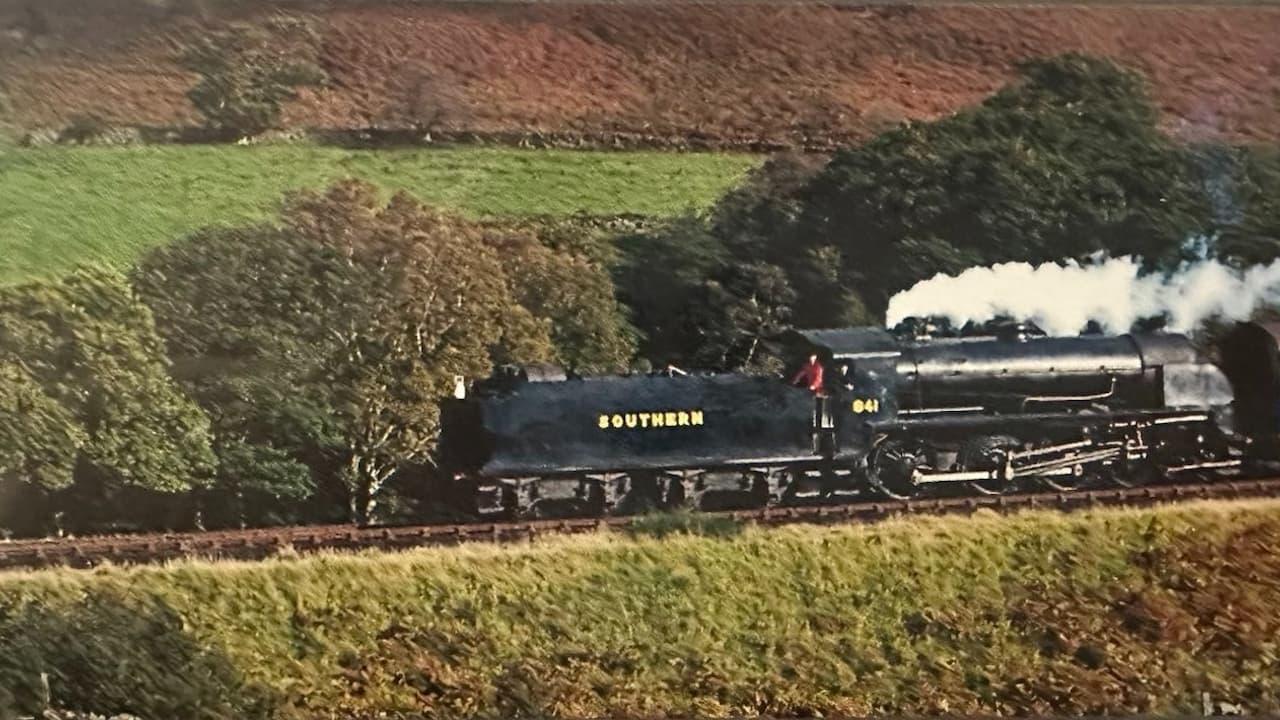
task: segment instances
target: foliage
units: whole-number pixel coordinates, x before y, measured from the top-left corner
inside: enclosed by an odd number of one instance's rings
[[[526,363],[560,358],[585,366],[617,367],[627,361],[631,347],[625,324],[603,271],[585,260],[551,251],[528,233],[432,211],[401,192],[384,203],[371,186],[349,180],[320,193],[299,193],[286,202],[280,225],[206,231],[152,254],[134,274],[136,286],[153,308],[186,384],[213,416],[224,466],[236,471],[220,473],[222,487],[237,505],[258,505],[237,499],[247,492],[265,497],[277,507],[315,488],[339,486],[351,518],[364,521],[379,512],[388,480],[404,463],[429,463],[438,425],[437,400],[452,393],[455,376],[487,376],[494,362]]]
[[[517,301],[494,242],[488,240],[479,226],[426,209],[402,192],[382,207],[372,186],[349,182],[335,185],[324,194],[302,194],[293,200],[283,215],[291,230],[317,244],[331,246],[351,272],[349,285],[341,286],[342,304],[331,309],[324,326],[336,342],[336,353],[324,367],[325,377],[336,393],[334,408],[344,431],[348,483],[352,483],[353,517],[366,520],[376,508],[378,491],[401,462],[427,460],[438,429],[437,400],[452,392],[455,376],[477,377],[489,374],[492,356],[519,363],[549,360],[553,352],[547,323],[535,317]]]
[[[46,437],[59,445],[33,454],[8,446],[4,454],[31,470],[14,475],[53,487],[68,485],[76,464],[81,461],[113,476],[120,482],[169,492],[190,487],[209,464],[207,421],[167,377],[167,362],[148,309],[136,300],[122,278],[85,269],[57,283],[40,283],[4,289],[0,294],[0,345],[5,371],[14,384],[5,383],[14,412],[5,414],[6,438],[18,438],[30,418],[49,429]]]
[[[536,317],[546,319],[554,350],[553,361],[578,372],[596,373],[617,372],[626,368],[635,352],[635,331],[626,318],[626,311],[615,296],[613,281],[606,269],[592,260],[569,249],[559,250],[546,244],[533,234],[516,231],[503,231],[494,234],[492,241],[510,275],[518,302]],[[563,230],[558,230],[561,242],[565,241]],[[572,248],[576,245],[564,244],[560,247]]]
[[[699,340],[689,322],[688,313],[696,305],[698,292],[703,282],[724,267],[728,259],[723,243],[709,231],[700,216],[687,214],[661,224],[651,230],[622,235],[617,242],[623,256],[614,269],[614,278],[620,299],[632,310],[632,320],[644,335],[640,353],[659,365],[686,357],[698,344]]]
[[[199,75],[201,80],[187,93],[189,98],[211,127],[252,135],[277,126],[283,103],[297,98],[297,87],[322,84],[327,79],[320,63],[320,37],[309,20],[277,14],[260,24],[237,23],[219,31],[201,35],[185,48],[178,59],[180,66]]]
[[[212,467],[208,418],[168,377],[168,361],[148,308],[138,301],[121,277],[83,269],[56,283],[34,283],[0,290],[0,419],[0,481],[32,483],[48,490],[64,490],[74,483],[99,485],[108,498],[127,487],[170,493],[201,486]]]
[[[796,296],[781,268],[764,263],[727,266],[718,277],[704,281],[701,293],[690,310],[692,324],[701,339],[696,360],[700,366],[707,367],[777,372],[782,369],[762,354],[762,343],[788,329],[791,311],[790,307]]]
[[[1270,263],[1280,256],[1280,147],[1238,148],[1196,148],[1196,159],[1209,179],[1220,184],[1212,195],[1214,201],[1217,254],[1233,262],[1245,265]]]
[[[880,311],[891,294],[937,272],[952,273],[971,265],[1013,260],[1037,262],[1086,257],[1102,249],[1113,254],[1136,254],[1155,262],[1173,262],[1186,237],[1208,230],[1209,205],[1189,156],[1156,128],[1156,115],[1137,76],[1101,60],[1069,55],[1026,64],[1023,81],[996,94],[980,107],[938,122],[892,130],[859,147],[840,152],[806,190],[805,235],[813,244],[838,247],[846,264],[841,275],[861,290],[869,308]]]
[[[248,705],[262,688],[274,688],[274,701],[256,706],[276,717],[559,717],[949,715],[1167,715],[1200,713],[1202,692],[1260,715],[1280,711],[1277,659],[1280,510],[1274,501],[1132,510],[902,519],[870,527],[704,528],[659,539],[613,535],[556,539],[528,545],[285,559],[258,564],[177,563],[168,567],[27,573],[0,577],[0,705],[16,715],[39,714],[39,673],[48,673],[54,704],[152,717],[230,718],[256,715]]]
[[[0,193],[6,200],[0,220],[0,285],[65,274],[76,263],[102,263],[126,271],[148,250],[210,226],[235,227],[273,218],[285,191],[324,187],[343,177],[359,177],[391,191],[407,190],[426,203],[481,218],[537,217],[549,230],[544,239],[556,248],[556,217],[585,213],[594,217],[629,216],[665,217],[708,206],[758,161],[753,156],[705,153],[536,151],[473,147],[366,151],[314,146],[284,144],[239,146],[66,147],[11,148],[0,145]],[[596,242],[575,252],[607,265],[607,248]],[[589,243],[589,237],[571,229],[566,233]]]
[[[327,351],[325,323],[332,307],[346,299],[336,295],[347,280],[337,253],[276,228],[262,227],[203,231],[148,256],[131,278],[139,294],[151,308],[174,361],[176,377],[211,416],[220,461],[216,487],[208,498],[210,523],[264,522],[287,499],[307,494],[308,489],[330,479],[323,469],[336,463],[341,431],[330,411],[333,394],[319,378],[318,363]]]
[[[45,710],[45,689],[57,708],[93,709],[99,713],[129,712],[156,718],[270,718],[275,710],[273,695],[267,689],[244,682],[225,657],[202,646],[183,632],[183,618],[157,598],[133,595],[127,592],[107,592],[72,601],[55,609],[10,596],[0,612],[0,643],[5,649],[5,667],[0,670],[0,717],[19,717]]]

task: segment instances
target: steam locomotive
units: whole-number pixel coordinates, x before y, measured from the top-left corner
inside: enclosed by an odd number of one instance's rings
[[[931,492],[997,494],[1038,487],[1064,491],[1105,484],[1132,486],[1190,474],[1232,475],[1275,456],[1280,368],[1280,324],[1239,323],[1219,341],[1212,363],[1183,335],[1165,333],[1047,337],[1028,324],[1005,323],[962,334],[933,332],[926,322],[890,330],[874,327],[791,331],[777,340],[778,353],[793,362],[817,354],[829,381],[820,393],[778,378],[735,374],[573,377],[551,367],[507,368],[442,404],[441,459],[474,502],[473,512],[508,516],[597,515],[676,507],[719,509],[840,500],[854,497],[914,498]]]

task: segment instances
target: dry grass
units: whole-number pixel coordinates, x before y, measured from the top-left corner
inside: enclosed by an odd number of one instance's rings
[[[370,717],[379,712],[449,716],[890,713],[1109,713],[1198,711],[1201,691],[1259,712],[1280,710],[1276,639],[1280,598],[1280,503],[1215,503],[1160,510],[903,520],[872,527],[744,529],[739,534],[566,538],[513,548],[477,546],[386,554],[334,555],[251,564],[186,562],[160,568],[28,573],[0,578],[0,688],[11,687],[10,705],[31,710],[39,671],[49,673],[56,700],[70,706],[162,716]]]

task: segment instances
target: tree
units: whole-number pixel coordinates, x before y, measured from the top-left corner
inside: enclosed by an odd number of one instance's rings
[[[689,310],[696,304],[704,282],[722,270],[729,256],[723,241],[711,232],[704,218],[694,215],[683,215],[648,230],[620,236],[618,243],[622,257],[612,271],[621,301],[631,309],[633,321],[642,335],[639,352],[647,359],[659,362],[692,360],[700,343],[700,337],[689,321]]]
[[[333,480],[341,485],[350,517],[361,522],[375,517],[386,508],[388,479],[405,463],[430,463],[438,426],[438,398],[451,394],[455,376],[487,376],[494,361],[529,362],[551,360],[555,355],[550,321],[520,304],[515,283],[503,264],[500,240],[485,226],[428,209],[402,193],[383,203],[374,187],[348,180],[319,193],[301,192],[286,201],[279,225],[204,232],[149,256],[135,275],[135,283],[154,308],[171,350],[191,372],[182,375],[209,410],[218,428],[220,452],[253,473],[255,490],[299,487],[291,462],[307,465],[318,488]]]
[[[554,350],[553,360],[570,369],[580,372],[617,372],[627,367],[636,351],[636,332],[627,319],[624,308],[615,296],[614,284],[607,270],[588,256],[575,251],[583,243],[576,243],[558,251],[530,232],[510,228],[494,227],[489,232],[488,243],[496,249],[512,281],[517,301],[534,316],[548,321],[550,337]],[[563,248],[571,241],[564,239],[567,230],[559,227],[557,234]]]
[[[1218,147],[1196,149],[1197,160],[1209,152],[1214,157],[1227,159],[1225,163],[1202,162],[1212,183],[1216,184],[1215,220],[1217,240],[1214,249],[1217,255],[1236,264],[1268,264],[1280,256],[1280,149],[1263,147],[1230,148]]]
[[[173,360],[175,376],[211,417],[219,463],[214,486],[205,497],[206,518],[213,525],[258,524],[275,520],[335,520],[345,517],[346,499],[331,468],[342,460],[341,429],[332,412],[334,398],[319,369],[324,357],[334,351],[326,325],[333,308],[355,300],[344,294],[356,285],[338,252],[275,226],[208,229],[149,253],[132,274],[133,285],[151,309]],[[300,497],[313,500],[308,506],[299,503]]]
[[[493,357],[520,363],[551,360],[553,352],[548,325],[519,304],[497,251],[478,225],[432,211],[400,192],[382,207],[373,188],[356,182],[344,182],[321,194],[300,194],[289,203],[283,218],[292,232],[337,249],[357,284],[344,293],[351,301],[331,314],[327,326],[338,347],[325,369],[337,397],[335,408],[344,431],[353,516],[365,521],[377,510],[379,491],[401,463],[428,461],[438,428],[438,399],[451,393],[455,376],[476,377],[489,374]]]
[[[730,265],[716,278],[706,281],[703,285],[700,300],[691,309],[693,325],[702,339],[695,358],[700,366],[732,371],[780,371],[781,367],[762,353],[763,342],[788,328],[795,295],[782,268],[764,263],[753,263],[741,265]]]
[[[327,79],[319,61],[321,41],[311,22],[302,18],[277,14],[260,25],[235,23],[220,31],[201,36],[182,51],[178,59],[180,66],[201,76],[199,81],[187,95],[211,128],[252,135],[276,126],[284,103],[297,98],[297,87],[320,85]]]
[[[1021,82],[998,93],[979,107],[931,124],[918,124],[887,132],[864,145],[840,152],[803,191],[806,200],[801,237],[810,245],[837,247],[846,265],[841,272],[879,314],[890,295],[935,272],[956,272],[970,265],[1015,260],[1038,262],[1068,258],[1083,259],[1100,250],[1115,254],[1137,254],[1156,263],[1176,261],[1185,238],[1208,230],[1210,207],[1190,156],[1158,130],[1155,112],[1138,77],[1107,62],[1076,55],[1026,63]]]
[[[0,289],[0,459],[0,479],[35,484],[47,490],[64,490],[76,484],[96,483],[109,496],[131,488],[160,493],[175,493],[201,486],[213,468],[208,419],[171,379],[163,347],[147,307],[136,299],[123,278],[99,271],[81,270],[61,280]]]

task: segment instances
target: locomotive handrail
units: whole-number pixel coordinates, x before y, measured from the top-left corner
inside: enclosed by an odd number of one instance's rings
[[[1117,385],[1117,379],[1113,374],[1110,378],[1110,384],[1109,388],[1106,392],[1088,395],[1079,395],[1069,396],[1065,395],[1053,396],[1028,396],[1024,398],[1021,405],[1021,409],[1025,410],[1027,404],[1033,402],[1079,402],[1105,399],[1114,396]]]

